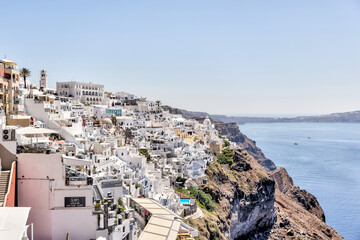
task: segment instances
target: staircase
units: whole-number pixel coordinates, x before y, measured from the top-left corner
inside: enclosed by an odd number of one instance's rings
[[[2,207],[4,203],[5,199],[5,196],[8,190],[9,179],[10,175],[10,170],[8,171],[1,171],[0,180],[0,207]]]

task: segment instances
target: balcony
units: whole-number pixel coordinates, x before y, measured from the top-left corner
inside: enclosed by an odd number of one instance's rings
[[[93,184],[93,178],[86,174],[85,175],[85,171],[79,171],[67,165],[66,167],[65,184],[67,186],[85,186],[89,185],[92,186]],[[64,163],[66,164],[65,160]]]
[[[88,185],[93,185],[93,179],[92,177],[82,176],[76,176],[72,177],[69,176],[65,177],[65,185],[67,186],[71,186]]]

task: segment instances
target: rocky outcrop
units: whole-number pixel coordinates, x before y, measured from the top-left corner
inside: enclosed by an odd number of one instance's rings
[[[285,168],[281,168],[274,171],[269,174],[275,181],[277,190],[292,200],[296,201],[308,211],[318,217],[321,221],[325,222],[325,215],[323,210],[315,196],[305,190],[303,190],[293,184],[292,178],[288,174]]]
[[[218,204],[215,213],[205,212],[205,218],[190,222],[201,231],[201,235],[200,239],[232,239],[249,237],[252,233],[271,228],[276,220],[276,216],[274,204],[275,198],[275,182],[267,174],[266,170],[259,165],[245,150],[235,150],[234,163],[230,165],[222,165],[216,162],[212,163],[207,169],[207,173],[209,180],[209,184],[201,188],[207,193],[209,193]]]
[[[314,196],[307,192],[296,187],[284,168],[281,168],[275,171],[271,172],[266,171],[253,157],[244,150],[235,150],[235,154],[233,158],[233,163],[229,165],[214,162],[208,167],[207,172],[209,183],[201,188],[205,192],[210,194],[217,203],[216,212],[208,212],[204,210],[204,218],[188,221],[200,231],[200,239],[250,239],[254,240],[269,239],[343,239],[339,234],[324,222],[324,214],[318,202]]]
[[[245,134],[241,133],[237,124],[235,123],[214,122],[214,127],[218,130],[219,134],[225,136],[231,141],[237,143],[240,148],[244,149],[250,154],[263,166],[269,171],[275,170],[276,169],[276,165],[270,159],[266,158],[260,148],[256,146],[256,142],[248,138]]]
[[[338,233],[324,222],[317,216],[305,209],[302,204],[298,201],[281,193],[278,189],[276,189],[275,198],[275,205],[277,216],[277,220],[268,233],[268,239],[312,239],[343,239]]]

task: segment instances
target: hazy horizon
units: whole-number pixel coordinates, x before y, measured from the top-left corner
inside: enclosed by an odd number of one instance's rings
[[[6,56],[20,66],[29,68],[33,73],[30,79],[33,83],[38,84],[40,69],[48,70],[49,87],[55,88],[56,81],[84,81],[105,84],[105,90],[130,92],[175,107],[193,111],[201,111],[216,114],[271,116],[317,115],[358,110],[360,82],[360,3],[354,0],[342,1],[329,0],[275,1],[185,1],[108,1],[104,3],[92,1],[6,1],[1,4],[3,20],[2,29],[4,34],[0,41],[0,57]]]

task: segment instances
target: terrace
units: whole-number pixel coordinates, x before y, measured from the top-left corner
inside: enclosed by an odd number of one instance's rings
[[[85,159],[81,159],[76,157],[71,156],[67,156],[63,154],[62,157],[63,164],[65,165],[65,185],[68,186],[84,186],[88,185],[92,186],[93,184],[93,179],[90,175],[90,171],[91,161]]]

